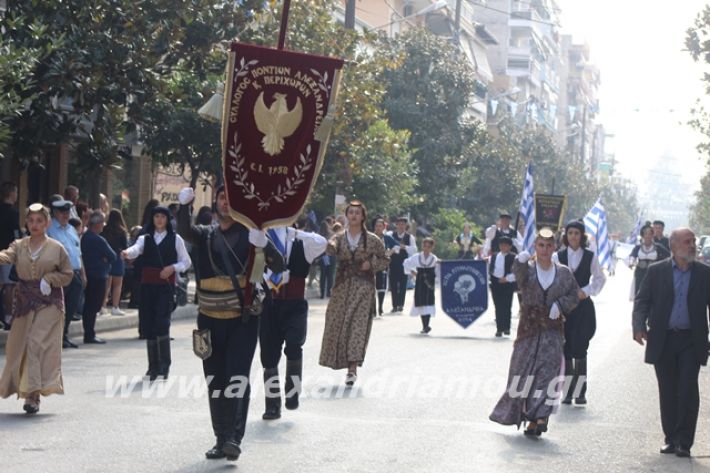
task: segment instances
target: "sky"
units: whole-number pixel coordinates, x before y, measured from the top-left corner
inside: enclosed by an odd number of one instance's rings
[[[618,172],[636,183],[643,195],[648,168],[653,167],[662,155],[671,155],[678,161],[677,171],[694,191],[698,188],[705,161],[694,148],[703,138],[686,124],[696,100],[704,96],[703,71],[710,71],[710,67],[695,63],[684,47],[685,32],[693,23],[696,16],[710,0],[662,1],[658,0],[558,0],[563,34],[572,34],[575,42],[588,42],[591,52],[591,61],[600,68],[601,76],[599,121],[605,126],[606,132],[615,136],[609,140],[607,151],[615,154]]]

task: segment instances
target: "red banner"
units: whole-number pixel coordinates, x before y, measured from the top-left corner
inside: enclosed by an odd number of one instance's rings
[[[237,43],[233,43],[229,56],[225,94],[222,135],[223,161],[225,184],[233,218],[251,228],[266,228],[292,224],[301,212],[321,169],[332,124],[333,109],[343,60]]]

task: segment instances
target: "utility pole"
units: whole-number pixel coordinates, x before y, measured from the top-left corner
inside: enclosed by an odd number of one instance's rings
[[[455,20],[454,25],[453,40],[454,44],[458,49],[459,45],[460,32],[461,22],[461,18],[462,0],[457,0],[455,10]]]
[[[355,29],[356,5],[356,0],[347,0],[346,2],[345,17],[345,21],[344,26],[348,29]]]

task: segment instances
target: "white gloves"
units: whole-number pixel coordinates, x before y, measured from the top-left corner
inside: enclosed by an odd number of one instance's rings
[[[49,283],[43,278],[42,278],[40,282],[40,291],[44,296],[48,296],[52,293],[52,289]]]
[[[268,243],[267,237],[265,231],[261,230],[254,229],[250,229],[248,239],[251,244],[259,248],[263,248],[267,246],[267,241]]]
[[[288,240],[292,240],[296,238],[297,234],[297,229],[296,229],[293,227],[287,227],[286,234],[287,232],[287,238]]]
[[[525,263],[529,261],[531,257],[530,253],[527,251],[523,251],[518,254],[518,255],[516,259],[521,263]]]
[[[195,197],[194,189],[188,187],[180,190],[178,196],[178,200],[181,205],[186,205],[193,201]]]
[[[557,303],[553,303],[550,310],[549,317],[552,320],[557,320],[561,314],[560,311],[559,307]]]
[[[488,227],[485,232],[485,235],[487,239],[492,240],[495,236],[497,229],[496,225],[491,225],[493,226]]]

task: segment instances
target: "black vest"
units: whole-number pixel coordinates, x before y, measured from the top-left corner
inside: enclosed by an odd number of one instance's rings
[[[399,249],[401,250],[397,253],[394,253],[390,256],[391,262],[398,261],[396,262],[401,263],[410,256],[406,250]],[[404,244],[405,246],[409,246],[411,242],[411,235],[406,232],[400,240],[396,232],[391,235],[398,245]]]
[[[159,245],[156,245],[153,235],[146,235],[144,239],[143,267],[162,268],[175,264],[178,260],[176,246],[175,248],[176,234],[170,231],[164,238]]]
[[[495,253],[500,252],[499,244],[499,240],[502,236],[506,236],[510,237],[514,242],[517,237],[516,231],[510,226],[507,234],[500,229],[496,228],[496,233],[494,237],[491,242],[491,251]],[[517,254],[518,250],[514,243],[511,248],[511,253]]]
[[[586,287],[589,283],[592,275],[591,269],[592,259],[594,257],[594,253],[589,250],[585,249],[580,264],[574,272],[574,276],[580,288]],[[558,261],[563,265],[568,266],[568,254],[566,249],[558,251]]]
[[[299,240],[294,240],[289,257],[287,267],[291,277],[306,278],[308,275],[310,270],[311,264],[307,262],[304,249],[303,241]]]
[[[504,270],[504,276],[508,274],[512,273],[512,268],[515,256],[512,252],[505,255]],[[489,266],[489,274],[492,278],[495,268],[496,260],[500,253],[498,252],[493,254],[490,261]]]

